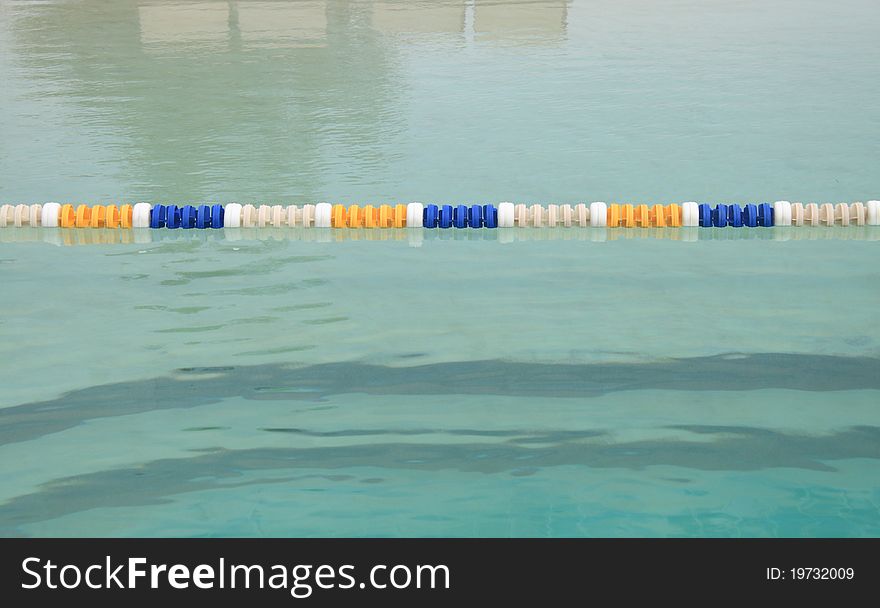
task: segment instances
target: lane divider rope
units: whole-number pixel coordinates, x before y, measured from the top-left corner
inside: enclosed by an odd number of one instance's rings
[[[0,205],[0,228],[18,227],[195,229],[246,228],[414,228],[464,229],[529,227],[534,228],[579,227],[666,228],[689,227],[718,228],[808,226],[880,226],[880,200],[850,203],[806,203],[779,201],[774,203],[716,204],[689,202],[661,205],[607,203],[530,205],[506,202],[485,205],[389,204],[346,205],[325,203],[298,205],[209,204],[187,205],[138,203],[117,205],[77,205],[60,203]]]

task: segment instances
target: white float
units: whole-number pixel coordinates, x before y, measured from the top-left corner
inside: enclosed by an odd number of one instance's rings
[[[791,203],[791,210],[792,224],[796,226],[803,226],[804,222],[804,207],[802,203],[796,203]]]
[[[256,224],[257,214],[256,207],[251,204],[246,204],[242,206],[241,223],[242,227],[247,228],[253,228]]]
[[[256,216],[256,226],[262,228],[267,227],[270,221],[271,213],[271,207],[266,205],[261,205],[255,209],[257,209]]]
[[[574,210],[577,223],[581,227],[588,227],[590,223],[590,210],[588,206],[584,203],[580,203],[576,205]]]
[[[132,209],[132,226],[135,228],[150,228],[150,219],[151,205],[148,203],[136,203]]]
[[[298,206],[294,205],[289,205],[286,212],[287,214],[287,223],[288,227],[295,227],[297,224],[299,214],[298,211]]]
[[[271,209],[271,222],[274,227],[279,228],[283,226],[284,220],[286,216],[283,211],[283,207],[280,205],[274,205]]]
[[[819,208],[817,204],[813,203],[809,203],[804,206],[804,223],[808,225],[815,226],[819,226]]]
[[[597,227],[607,226],[607,206],[605,202],[594,202],[590,204],[589,211],[589,217],[590,225]]]
[[[314,226],[317,228],[330,228],[332,224],[331,218],[332,214],[332,205],[325,202],[315,204]]]
[[[309,228],[314,226],[315,209],[315,204],[307,204],[302,206],[302,224],[304,228]]]
[[[792,222],[792,204],[787,201],[776,201],[773,206],[774,212],[774,220],[773,222],[775,226],[791,226]]]
[[[30,210],[28,205],[23,204],[19,204],[14,207],[13,219],[15,227],[21,227],[29,224],[30,214]]]
[[[241,228],[241,223],[242,205],[238,203],[230,203],[225,206],[224,213],[224,228]]]
[[[863,203],[859,202],[855,202],[850,205],[850,213],[851,221],[857,225],[861,226],[865,225],[865,207]]]
[[[531,225],[534,227],[544,227],[544,210],[543,205],[535,204],[530,207],[529,214],[531,221]]]
[[[42,211],[42,204],[33,204],[29,206],[29,224],[35,227],[40,226],[42,217],[41,215]]]
[[[497,224],[499,228],[507,228],[515,226],[515,209],[513,204],[509,202],[502,202],[498,204],[497,211]]]
[[[424,206],[420,203],[409,203],[407,207],[406,226],[416,228],[423,227],[424,217]]]
[[[865,204],[867,220],[867,225],[880,225],[880,201],[872,200]]]
[[[515,204],[515,222],[516,226],[521,227],[525,227],[529,225],[529,215],[527,206],[524,204]]]
[[[560,220],[563,226],[568,227],[572,226],[573,213],[572,206],[568,204],[564,204],[559,207],[560,213]]]
[[[820,206],[820,221],[824,222],[828,226],[833,226],[835,222],[835,217],[834,206],[829,203],[825,203]]]
[[[51,202],[43,205],[41,212],[41,225],[45,227],[57,227],[59,224],[61,205],[55,202]]]
[[[699,205],[695,202],[685,202],[681,204],[682,210],[682,227],[695,227],[699,226]]]
[[[844,203],[840,203],[835,206],[834,211],[834,221],[839,223],[843,226],[849,226],[850,222],[850,208],[848,204]]]

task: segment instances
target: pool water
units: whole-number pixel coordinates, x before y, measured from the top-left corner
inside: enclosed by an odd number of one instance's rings
[[[11,536],[876,536],[880,533],[880,324],[879,240],[783,240],[555,239],[443,238],[371,240],[232,239],[218,230],[143,243],[65,247],[26,242],[0,242],[0,535]],[[51,1],[0,3],[0,202],[356,202],[774,201],[864,201],[880,194],[880,47],[875,43],[880,9],[868,0],[759,2],[611,0],[378,2]]]

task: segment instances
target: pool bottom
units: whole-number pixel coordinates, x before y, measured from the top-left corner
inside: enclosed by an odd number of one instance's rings
[[[217,241],[183,238],[152,243],[63,248],[14,243],[3,246],[4,311],[0,333],[0,535],[380,535],[695,536],[706,535],[877,536],[879,499],[873,479],[878,455],[880,335],[876,332],[877,274],[874,243],[865,241],[702,240],[686,244],[661,240],[517,242],[429,239],[418,249],[401,242]]]
[[[811,392],[772,389],[749,391],[625,391],[589,398],[541,398],[486,396],[388,396],[340,394],[319,401],[224,399],[192,408],[155,410],[94,420],[37,439],[3,446],[3,456],[19,463],[18,470],[4,485],[6,500],[0,507],[0,531],[3,535],[70,536],[873,536],[880,534],[880,497],[872,479],[880,453],[880,418],[875,412],[876,390]]]

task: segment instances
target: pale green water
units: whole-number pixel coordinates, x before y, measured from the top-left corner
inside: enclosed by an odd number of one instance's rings
[[[880,346],[878,240],[563,240],[503,242],[497,238],[364,241],[232,240],[221,234],[201,234],[132,245],[63,246],[0,241],[0,535],[570,535],[875,536],[880,534]],[[407,2],[0,2],[0,202],[143,200],[367,201],[802,200],[856,201],[877,198],[880,121],[880,10],[874,2]]]

